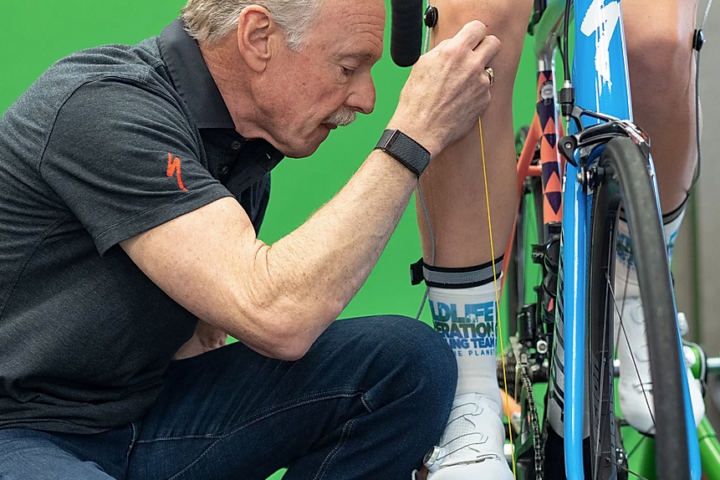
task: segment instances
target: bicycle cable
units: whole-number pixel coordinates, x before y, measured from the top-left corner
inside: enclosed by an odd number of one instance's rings
[[[419,178],[418,177],[417,186],[417,192],[428,230],[429,237],[430,241],[431,251],[430,265],[434,267],[436,245],[433,231],[425,201],[422,191]],[[428,295],[429,287],[425,286],[423,297],[416,315],[415,320],[419,320],[424,308]],[[422,54],[426,54],[428,50],[430,33],[431,27],[426,25],[425,32],[425,36]],[[430,0],[427,0],[427,8],[431,7]]]
[[[424,41],[422,53],[424,54],[427,53],[430,34],[430,27],[426,24]],[[430,0],[427,0],[426,5],[426,11],[432,7]]]
[[[429,216],[419,179],[417,180],[417,188],[418,198],[421,204],[428,230],[431,247],[431,258],[430,265],[433,266],[435,259],[435,240]],[[426,286],[425,288],[423,297],[415,319],[419,320],[427,300],[429,287]]]
[[[564,42],[564,46],[561,50],[562,56],[565,84],[571,84],[571,74],[569,66],[569,34],[570,12],[572,3],[570,0],[566,0],[564,15],[563,36]]]
[[[697,161],[691,185],[688,192],[692,191],[699,179],[701,170],[701,150],[700,127],[699,89],[700,67],[700,61],[702,45],[697,45],[695,42],[698,33],[703,34],[713,0],[708,0],[704,15],[703,20],[693,39],[693,47],[696,51],[695,92],[695,112],[696,134]]]

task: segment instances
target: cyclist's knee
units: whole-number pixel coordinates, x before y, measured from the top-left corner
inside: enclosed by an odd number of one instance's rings
[[[503,46],[519,34],[520,40],[524,39],[524,35],[531,10],[532,0],[490,0],[486,2],[479,3],[475,0],[438,0],[434,3],[438,9],[438,21],[436,33],[439,33],[439,40],[453,35],[465,24],[473,20],[478,20],[484,23],[488,28],[488,33],[496,36],[503,42]]]
[[[499,53],[492,59],[491,65],[495,73],[495,77],[498,81],[491,91],[493,98],[492,105],[503,105],[505,109],[512,98],[513,84],[522,49],[528,22],[532,8],[532,0],[489,0],[485,2],[478,2],[474,0],[437,0],[432,3],[438,7],[438,20],[437,25],[434,29],[434,42],[436,43],[452,36],[467,23],[474,20],[479,20],[487,26],[487,34],[496,36],[501,42]]]
[[[625,25],[627,41],[628,59],[631,75],[631,82],[646,86],[642,90],[648,93],[667,91],[677,91],[678,87],[687,86],[691,76],[692,42],[692,36],[693,30],[684,25],[673,15],[647,14],[639,18],[631,13],[625,15]]]

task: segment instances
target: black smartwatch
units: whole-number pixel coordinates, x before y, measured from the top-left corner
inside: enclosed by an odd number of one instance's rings
[[[419,177],[427,167],[431,158],[430,152],[414,140],[400,131],[392,129],[387,129],[383,133],[375,148],[384,151],[405,166]]]

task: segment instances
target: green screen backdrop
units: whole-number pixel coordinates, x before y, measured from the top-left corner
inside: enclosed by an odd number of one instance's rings
[[[0,10],[3,26],[0,33],[0,112],[4,112],[13,101],[55,61],[77,50],[110,43],[132,44],[160,33],[163,27],[174,19],[185,2],[181,0],[31,0],[23,2],[2,1]],[[377,102],[375,112],[368,116],[361,115],[352,126],[336,130],[312,157],[300,160],[286,159],[273,171],[273,190],[265,222],[259,236],[267,243],[273,242],[295,229],[337,192],[359,167],[373,147],[393,113],[400,91],[409,72],[393,65],[389,52],[389,14],[384,54],[373,70],[377,91]],[[414,201],[412,201],[386,249],[365,285],[343,313],[341,318],[384,313],[416,316],[423,294],[423,286],[410,287],[408,266],[422,255],[415,221]],[[535,86],[534,63],[526,44],[516,86],[514,111],[517,125],[528,124],[534,111]],[[422,319],[429,321],[427,309]]]

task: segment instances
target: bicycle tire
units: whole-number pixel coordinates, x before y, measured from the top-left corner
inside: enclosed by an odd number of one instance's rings
[[[614,278],[615,235],[621,200],[623,205],[633,243],[633,253],[643,306],[647,329],[649,355],[654,397],[663,399],[655,404],[654,416],[656,425],[657,471],[659,480],[682,480],[690,478],[688,450],[677,445],[687,445],[683,391],[677,386],[682,384],[682,367],[671,278],[668,264],[660,214],[647,158],[636,144],[628,138],[621,137],[610,140],[597,162],[597,185],[594,192],[591,214],[587,300],[587,316],[589,337],[587,361],[590,402],[590,479],[617,479],[613,385],[613,324],[615,312],[613,288]]]

